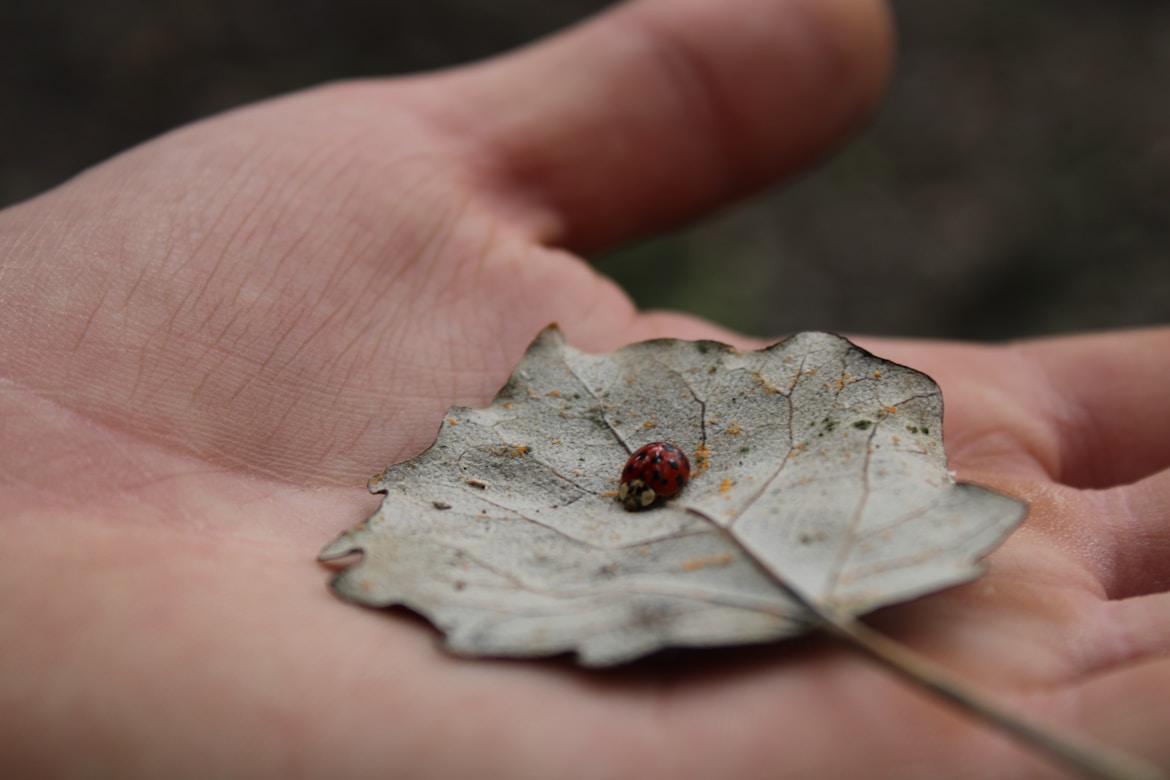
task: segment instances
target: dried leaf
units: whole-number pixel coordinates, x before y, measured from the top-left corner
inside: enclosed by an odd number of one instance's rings
[[[1003,707],[925,659],[873,631],[854,618],[868,611],[969,580],[983,572],[978,560],[1002,541],[1026,513],[1023,503],[950,477],[941,441],[942,398],[934,382],[919,372],[875,357],[835,335],[808,332],[759,352],[742,353],[720,343],[661,340],[636,344],[609,355],[593,356],[571,349],[554,327],[539,335],[490,408],[451,408],[431,449],[371,479],[370,490],[387,493],[378,512],[328,545],[319,557],[329,561],[361,552],[362,560],[337,574],[332,587],[344,598],[372,606],[404,605],[426,616],[444,633],[450,650],[468,655],[539,656],[573,651],[582,665],[613,665],[667,646],[757,642],[820,629],[908,680],[1084,777],[1120,780],[1164,778],[1159,768],[1086,739],[1037,724]],[[653,441],[670,441],[692,454],[693,479],[676,497],[645,512],[628,512],[615,498],[622,468],[630,452]]]
[[[804,333],[764,350],[745,353],[715,342],[650,341],[597,357],[569,348],[558,329],[541,333],[488,409],[450,408],[433,447],[371,479],[370,490],[387,494],[378,512],[324,548],[323,561],[362,552],[362,559],[336,575],[332,587],[344,598],[371,606],[403,605],[429,618],[457,654],[522,657],[575,652],[580,663],[595,666],[621,663],[666,646],[703,646],[765,641],[800,633],[976,578],[983,569],[978,562],[1024,517],[1025,505],[984,488],[955,482],[948,473],[941,438],[942,401],[938,386],[922,373],[875,357],[834,334]],[[694,474],[679,496],[646,512],[629,512],[615,498],[619,474],[630,452],[652,441],[671,441],[690,455]]]

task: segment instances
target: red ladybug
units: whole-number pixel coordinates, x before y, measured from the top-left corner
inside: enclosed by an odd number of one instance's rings
[[[665,442],[655,442],[641,447],[632,454],[623,469],[617,499],[629,510],[638,510],[648,508],[660,497],[666,498],[677,494],[686,484],[690,476],[690,464],[685,454],[675,445]]]

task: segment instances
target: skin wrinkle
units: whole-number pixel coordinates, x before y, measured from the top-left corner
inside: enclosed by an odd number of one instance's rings
[[[164,323],[158,328],[153,330],[147,341],[143,345],[140,360],[145,364],[147,343],[157,335],[161,342],[157,350],[159,354],[175,353],[181,355],[185,352],[184,345],[178,341],[178,336],[181,332],[177,325],[185,316],[190,309],[189,302],[202,296],[206,288],[217,274],[218,269],[224,258],[220,255],[213,260],[208,274],[200,280],[194,280],[195,285],[174,305]],[[202,359],[211,348],[211,345],[205,345],[203,354],[196,359],[196,363],[203,363]],[[182,368],[180,363],[171,374],[172,378],[180,375]]]
[[[174,266],[171,273],[160,277],[169,289],[181,288],[180,278],[190,273],[193,279],[202,279],[202,284],[190,290],[173,310],[178,313],[193,293],[196,297],[195,304],[210,281],[217,278],[226,255],[226,248],[232,245],[248,215],[259,208],[262,198],[249,198],[254,202],[244,210],[244,220],[233,221],[230,216],[236,212],[236,205],[249,195],[250,181],[256,178],[255,172],[261,168],[250,154],[240,159],[248,161],[230,175],[226,183],[216,187],[213,202],[219,207],[213,210],[206,203],[197,211],[186,211],[190,220],[198,213],[198,223],[182,226],[188,229],[181,235],[176,234],[176,225],[170,232],[168,244],[171,250],[167,253],[168,265]],[[203,273],[195,263],[205,256],[217,258]],[[263,182],[259,195],[264,196],[271,192],[275,186],[270,182]],[[177,263],[172,261],[181,246],[182,252]],[[221,236],[224,226],[228,227],[225,236]],[[193,236],[196,241],[187,246]],[[272,155],[264,154],[265,160]]]
[[[440,279],[445,287],[450,285],[450,280],[441,272],[443,264],[438,262],[428,262],[424,260],[423,247],[428,246],[425,241],[413,250],[413,258],[392,265],[393,273],[380,275],[381,283],[380,290],[373,294],[375,302],[369,307],[373,310],[383,308],[395,299],[394,292],[409,269],[420,268],[429,281],[423,283],[424,288],[436,287],[436,281]],[[384,318],[366,317],[360,331],[347,340],[346,352],[358,343],[384,327],[383,322],[393,320],[396,309],[385,313]],[[400,349],[383,338],[372,340],[378,352],[371,358],[371,364],[377,364],[377,354],[385,352],[395,355],[395,359],[389,362],[381,361],[383,365],[393,366],[396,373],[409,365],[399,353]],[[433,236],[442,233],[442,226],[434,228]],[[349,305],[355,310],[360,304],[355,300]],[[351,372],[356,369],[358,363],[351,361]],[[335,355],[330,364],[336,363],[340,356]],[[427,367],[427,362],[421,362],[419,368]],[[406,341],[405,333],[400,341]]]
[[[334,408],[340,408],[345,402],[345,392],[347,388],[360,388],[365,384],[359,375],[368,370],[369,366],[374,365],[372,354],[374,350],[364,344],[368,341],[361,333],[351,336],[341,350],[336,351],[322,367],[322,375],[335,377],[329,396],[329,405]],[[360,350],[367,354],[356,356],[350,360],[342,362],[342,358],[352,351]],[[377,395],[371,392],[365,392],[366,400],[375,400]],[[363,428],[368,428],[371,417],[367,415]]]
[[[132,401],[139,399],[142,385],[146,381],[148,361],[147,357],[156,341],[162,340],[158,353],[163,354],[169,341],[167,327],[150,329],[142,343],[140,355],[134,363],[135,376],[128,392],[128,398]],[[145,295],[145,291],[139,294],[138,291],[147,277],[156,275],[170,263],[176,252],[176,244],[169,236],[161,263],[143,263],[142,271],[134,281],[131,292],[126,296],[123,311],[127,316],[123,316],[124,332],[132,320],[129,315],[131,311],[131,303],[135,294]],[[170,284],[156,284],[150,286],[150,290],[170,289]],[[148,309],[152,302],[148,299],[145,303]],[[138,408],[139,404],[133,403],[132,408]]]
[[[191,334],[192,340],[197,340],[206,333],[207,337],[205,340],[208,346],[208,350],[221,346],[224,334],[221,330],[220,334],[210,333],[214,321],[221,316],[226,315],[227,323],[240,322],[241,317],[249,314],[246,308],[237,305],[233,302],[219,298],[209,305],[205,314],[199,322],[192,322]],[[232,350],[223,350],[227,353]]]
[[[602,352],[625,345],[630,341],[628,328],[606,327],[594,331],[590,326],[597,322],[610,322],[616,316],[636,310],[632,300],[616,283],[600,274],[586,261],[575,254],[553,247],[531,246],[523,253],[533,260],[522,260],[522,271],[534,278],[530,285],[537,290],[557,289],[551,282],[559,275],[572,274],[576,280],[565,288],[564,298],[546,301],[545,311],[555,312],[569,310],[574,312],[572,318],[559,317],[558,323],[572,342],[585,351]],[[544,318],[531,317],[526,322],[527,327],[521,332],[519,322],[513,323],[513,344],[522,339],[525,344],[554,319],[551,315]],[[518,352],[506,354],[507,361],[504,365],[514,364],[521,356]],[[603,317],[596,317],[593,313],[604,308],[612,309]],[[501,373],[498,384],[502,384],[508,376]]]
[[[580,211],[592,211],[607,205],[596,198],[590,180],[597,165],[612,167],[617,124],[628,117],[627,104],[615,104],[612,109],[621,113],[601,118],[592,114],[575,117],[575,121],[591,123],[590,135],[600,140],[597,160],[581,161],[578,148],[544,152],[564,130],[562,124],[546,122],[543,118],[549,104],[558,102],[556,95],[542,94],[529,113],[522,110],[495,117],[472,137],[480,147],[470,146],[466,155],[485,195],[497,202],[492,213],[512,224],[520,224],[526,233],[548,244],[563,244],[566,212],[573,203],[561,202],[577,197],[570,193],[580,190],[593,202],[581,204]],[[477,77],[491,96],[518,69],[542,63],[544,67],[564,68],[561,48],[541,44],[489,64]],[[622,44],[630,37],[619,34],[622,27],[604,20],[583,25],[577,38],[587,38],[625,65],[632,57]],[[560,93],[595,102],[607,99],[599,93],[598,75],[579,70]],[[526,147],[516,146],[516,140],[538,135],[540,142]],[[651,88],[645,93],[656,100],[669,91]],[[640,81],[644,78],[645,69],[626,68]],[[576,103],[562,106],[567,111],[574,110]],[[579,172],[566,182],[566,172]],[[465,115],[457,111],[455,122]],[[470,108],[474,107],[475,96],[471,96]]]
[[[351,176],[352,162],[346,160],[344,139],[340,139],[332,145],[314,145],[298,160],[296,153],[281,155],[292,160],[292,164],[284,178],[281,196],[274,201],[276,208],[271,210],[268,229],[256,243],[262,247],[273,247],[277,236],[289,227],[296,236],[293,242],[298,243],[307,235],[300,221],[296,218],[294,209],[301,206],[299,196],[318,187],[332,192],[335,184],[348,184],[347,188],[340,192],[335,199],[337,213],[345,213],[353,210],[359,199],[354,197],[363,182],[361,176]]]
[[[440,276],[440,271],[446,271],[445,264],[439,261],[442,249],[450,246],[459,227],[459,218],[472,210],[470,193],[464,193],[463,198],[444,215],[442,221],[436,220],[434,233],[427,247],[433,247],[434,260],[426,264],[424,288],[429,291],[440,291],[440,295],[450,295],[449,288],[453,281],[444,274]],[[488,227],[476,242],[481,249],[469,254],[476,259],[470,262],[470,269],[461,271],[461,288],[471,296],[482,290],[497,289],[495,253],[485,254],[481,251],[494,241],[494,229]],[[459,310],[445,322],[445,330],[457,330],[456,337],[446,337],[453,344],[474,344],[480,340],[475,334],[482,329],[469,329],[469,324],[464,322],[463,312]],[[504,277],[524,271],[517,268],[514,262],[504,261]],[[490,320],[487,326],[496,329],[496,337],[487,339],[489,343],[499,343],[497,320]],[[461,354],[463,350],[457,350],[452,354]]]
[[[243,340],[250,332],[247,317],[250,312],[246,309],[240,307],[231,312],[218,331],[211,334],[211,341],[225,354],[230,354],[247,351],[246,346],[241,344]],[[294,301],[293,306],[294,310],[303,303],[303,298],[307,296],[307,292],[302,295],[302,300]]]
[[[232,202],[243,200],[244,211],[236,213],[236,208],[225,209],[221,217],[225,224],[231,215],[235,217],[234,226],[216,247],[207,248],[216,259],[198,286],[195,298],[185,307],[192,315],[201,308],[204,298],[213,290],[229,289],[233,271],[238,265],[234,262],[233,251],[235,246],[246,247],[251,243],[246,238],[250,230],[256,229],[249,224],[261,222],[261,217],[267,217],[265,202],[271,200],[271,193],[279,188],[276,182],[269,181],[261,184],[259,191],[254,195],[246,182],[241,184],[240,193]],[[191,258],[197,257],[197,253],[192,253]]]
[[[1092,492],[1094,514],[1103,526],[1098,536],[1103,542],[1099,547],[1102,553],[1095,562],[1100,572],[1099,576],[1107,599],[1112,600],[1140,594],[1130,593],[1124,584],[1128,578],[1125,552],[1135,541],[1132,530],[1123,526],[1123,521],[1138,515],[1132,514],[1128,499],[1130,491],[1112,489]]]
[[[477,327],[468,321],[466,315],[467,307],[458,305],[479,290],[496,288],[495,278],[511,278],[519,280],[515,287],[524,287],[523,278],[532,272],[528,266],[519,262],[513,253],[505,251],[498,228],[489,221],[486,228],[476,227],[484,233],[475,240],[476,249],[467,255],[476,259],[464,261],[470,265],[469,278],[460,278],[462,295],[451,289],[451,279],[439,277],[441,263],[433,263],[428,269],[426,288],[435,288],[443,295],[450,295],[452,311],[446,328],[457,332],[454,338],[447,336],[450,343],[458,345],[473,344],[483,341],[489,344],[507,343],[507,339],[503,338],[500,318],[493,318]],[[485,361],[479,356],[467,353],[466,349],[458,348],[449,352],[453,368],[456,362],[468,362],[477,367],[475,371],[481,371]],[[472,212],[470,195],[459,204],[460,213]],[[517,316],[515,311],[500,305],[504,318]],[[486,328],[493,334],[486,338],[478,337]],[[443,241],[449,242],[452,234],[448,234]],[[449,223],[453,231],[458,226],[454,223]],[[447,397],[459,398],[458,392]]]
[[[1106,566],[1100,553],[1104,548],[1098,531],[1077,519],[1083,512],[1083,503],[1073,490],[1058,484],[1035,487],[1031,476],[1012,480],[982,481],[988,486],[1019,498],[1028,503],[1029,512],[1023,524],[1012,536],[1030,537],[1045,549],[1054,551],[1064,558],[1075,559],[1084,570],[1075,583],[1069,582],[1070,573],[1062,572],[1058,581],[1048,584],[1075,584],[1092,591],[1095,597],[1104,598],[1105,592],[1099,581]]]
[[[337,309],[328,314],[326,320],[322,323],[301,342],[301,346],[295,351],[292,356],[286,358],[283,362],[284,366],[290,364],[304,347],[315,338],[315,335],[321,332],[338,314]],[[336,279],[342,274],[344,267],[340,267],[337,270],[331,277],[331,281],[325,286],[328,288],[341,285],[337,283]],[[291,330],[287,329],[277,341],[277,347],[291,336]],[[362,334],[360,333],[347,340],[346,350],[360,338]],[[269,364],[267,361],[273,360],[278,353],[278,349],[275,349],[266,360],[266,363],[262,365],[262,369],[267,368]],[[232,397],[236,397],[246,389],[247,383],[238,387]],[[286,410],[282,418],[287,416],[290,410]],[[351,267],[354,265],[349,263],[347,267]],[[371,322],[367,327],[373,326]],[[209,372],[208,377],[213,373]],[[351,305],[356,307],[356,303]],[[334,359],[338,359],[336,355]]]
[[[430,272],[424,278],[433,282],[438,278],[435,272],[446,264],[442,260],[452,254],[447,251],[455,241],[463,221],[471,211],[472,193],[462,192],[455,197],[444,198],[436,209],[436,214],[431,220],[431,230],[419,244],[419,250],[414,256],[416,262],[425,263]],[[469,287],[475,290],[479,284],[490,283],[492,279],[484,279],[484,258],[480,255],[475,255],[476,260],[470,261],[474,275],[473,282]]]
[[[1052,413],[1055,407],[1061,407],[1061,398],[1054,390],[1045,375],[1037,370],[1019,344],[1007,345],[1007,365],[1002,370],[1017,372],[1019,376],[1027,379],[1020,391],[1029,391],[1029,410],[1042,425],[1034,423],[1026,426],[1027,433],[1024,450],[1055,481],[1059,481],[1058,477],[1062,469],[1059,438],[1050,434],[1054,429]],[[1034,390],[1038,387],[1041,391],[1038,398]]]
[[[1165,350],[1166,332],[1165,328],[1150,328],[1106,334],[1088,334],[1066,339],[1042,339],[1026,344],[1028,351],[1063,392],[1071,429],[1065,436],[1071,451],[1068,482],[1078,487],[1104,488],[1137,481],[1170,465],[1163,445],[1168,429],[1159,415],[1150,415],[1140,420],[1129,413],[1132,408],[1149,408],[1160,400],[1147,389],[1160,387],[1167,377],[1164,362],[1143,358]],[[1118,383],[1118,370],[1124,370],[1130,381]],[[1112,347],[1115,342],[1122,344],[1120,348]]]
[[[1095,445],[1086,446],[1086,440],[1100,439],[1095,435],[1093,418],[1077,399],[1058,392],[1055,379],[1050,372],[1030,361],[1028,357],[1029,344],[1017,344],[1015,351],[1022,363],[1029,366],[1038,383],[1043,389],[1042,397],[1037,405],[1039,414],[1046,418],[1049,429],[1060,432],[1047,472],[1055,481],[1074,487],[1088,487],[1084,479],[1087,466],[1082,453],[1095,451]],[[1059,453],[1072,454],[1061,459]]]
[[[1061,689],[1042,692],[1037,698],[1044,703],[1036,708],[1049,718],[1072,719],[1074,731],[1092,734],[1101,730],[1093,728],[1096,715],[1095,689],[1129,674],[1139,673],[1143,668],[1166,665],[1165,659],[1142,657],[1136,652],[1128,655],[1118,654],[1110,666],[1103,661],[1101,665],[1084,671],[1075,682]],[[1130,696],[1135,705],[1123,717],[1139,716],[1140,710],[1137,702]],[[1150,691],[1159,690],[1159,687],[1150,687]],[[1166,652],[1164,648],[1160,653],[1164,656]]]
[[[138,269],[122,299],[122,305],[114,312],[125,317],[133,310],[132,304],[146,284],[148,279],[152,278],[151,265],[145,263]],[[132,252],[124,236],[118,243],[117,257],[129,257]],[[165,266],[167,258],[171,253],[166,254],[160,264]]]
[[[191,388],[187,402],[187,409],[198,409],[204,406],[202,399],[214,395],[215,389],[214,384],[229,372],[221,370],[234,360],[241,361],[246,359],[245,355],[231,349],[223,349],[213,342],[204,346],[203,353],[193,360],[194,365],[200,369],[198,379]],[[166,387],[178,383],[169,378],[165,378],[156,385],[154,393],[163,394]],[[169,374],[172,378],[178,376],[181,369],[177,368]],[[205,365],[211,362],[212,356],[216,357],[213,365]],[[210,403],[206,406],[214,407],[216,403]]]
[[[638,313],[632,298],[612,280],[600,276],[593,268],[580,258],[567,252],[557,252],[555,256],[545,256],[542,261],[549,262],[556,260],[575,263],[580,272],[589,274],[597,278],[600,284],[595,285],[593,294],[581,307],[579,318],[584,321],[588,321],[594,318],[594,313],[599,312],[612,307],[615,296],[625,304],[625,309],[631,317],[636,317]],[[630,332],[625,327],[618,332]],[[608,313],[604,316],[613,316]]]
[[[483,164],[475,161],[486,156],[482,140],[475,132],[483,123],[483,116],[500,116],[496,103],[485,100],[478,90],[464,88],[484,66],[457,67],[438,72],[411,75],[388,82],[379,79],[350,81],[322,87],[343,96],[352,93],[375,93],[379,102],[392,99],[400,103],[404,110],[396,113],[395,117],[414,115],[419,119],[411,125],[410,132],[421,132],[428,140],[430,150],[425,157],[444,163],[439,166],[449,176],[459,176],[458,171],[465,171],[456,183],[466,185],[454,188],[483,194],[483,187],[471,185],[479,178],[466,172],[485,169]],[[513,227],[521,235],[532,237],[532,232],[519,226],[529,224],[531,217],[522,216],[519,209],[511,213],[514,219],[501,219],[501,211],[488,205],[489,198],[483,197],[485,214],[490,214],[493,222]],[[384,125],[379,114],[377,127],[365,129],[365,135],[374,139],[375,145],[382,146],[383,140],[394,136]],[[433,97],[443,91],[458,92],[458,99],[437,101]],[[516,55],[504,55],[499,59],[506,60]],[[524,211],[533,208],[535,204],[526,204]]]
[[[111,285],[108,281],[102,280],[106,282],[99,286],[99,297],[94,303],[84,321],[70,352],[75,353],[80,352],[87,337],[106,305],[111,293],[110,289]]]
[[[192,355],[192,363],[201,369],[199,382],[190,390],[186,405],[189,410],[215,410],[225,403],[229,405],[238,400],[241,393],[263,370],[262,357],[251,357],[249,353],[223,349],[216,343],[202,344],[198,355]],[[167,379],[159,383],[156,392],[168,397],[167,388],[180,385],[179,381]],[[255,366],[252,371],[232,369],[239,364]],[[228,391],[229,382],[234,379],[236,383],[235,388]],[[177,377],[180,369],[177,368],[170,376]],[[221,397],[227,391],[226,398]]]
[[[290,232],[294,236],[288,246],[281,250],[271,276],[271,283],[278,277],[278,272],[296,256],[296,251],[304,246],[311,234],[305,231],[291,209],[291,204],[297,201],[300,194],[314,185],[308,173],[318,169],[305,163],[289,177],[287,194],[281,199],[280,206],[273,215],[267,241],[261,241],[261,248],[275,248],[278,237]],[[336,150],[316,154],[324,171],[333,171],[332,177],[324,179],[326,189],[333,181],[350,183],[348,187],[328,204],[340,213],[352,212],[360,206],[359,191],[363,184],[363,177],[350,175],[351,164],[338,164],[336,158],[332,158]],[[356,220],[352,220],[346,224],[358,235],[365,235],[364,246],[370,246],[373,240],[371,230]],[[324,236],[317,242],[324,247],[330,247],[332,242],[326,241]],[[344,250],[339,252],[331,256],[345,257]],[[346,243],[352,252],[353,244],[352,240]],[[267,286],[260,293],[267,292]]]
[[[386,424],[393,424],[397,414],[378,413],[377,418],[372,415],[366,415],[361,431],[369,430],[374,422],[383,422]],[[365,364],[361,363],[357,360],[351,360],[349,371],[350,373],[363,370]],[[343,391],[339,384],[332,388],[336,399],[339,393]],[[408,366],[399,364],[398,371],[404,371],[408,370]],[[357,447],[357,434],[351,438],[354,443],[351,445]],[[372,393],[371,398],[376,399],[380,398],[380,394]],[[430,368],[422,363],[419,368]],[[399,399],[401,401],[405,403],[406,399]],[[328,453],[324,456],[328,457]]]
[[[344,453],[353,450],[363,449],[362,444],[367,437],[373,433],[374,421],[373,417],[367,417],[359,428],[352,433],[348,441],[343,441],[339,442],[339,447]],[[323,465],[328,463],[331,459],[333,455],[333,451],[324,451],[318,460],[318,465]]]
[[[46,413],[53,421],[53,430],[71,430],[77,444],[63,450],[48,450],[36,445],[21,448],[24,453],[21,471],[23,481],[35,475],[72,475],[68,485],[58,485],[52,494],[62,501],[71,501],[79,507],[94,500],[94,490],[85,482],[89,475],[97,473],[103,494],[107,496],[118,490],[135,490],[136,480],[171,481],[200,473],[223,473],[223,469],[214,469],[201,462],[197,471],[190,470],[167,476],[148,476],[159,459],[155,455],[143,460],[134,457],[128,441],[136,441],[136,437],[119,427],[110,425],[62,405],[39,394],[13,387],[14,391],[35,405],[30,419],[38,420]],[[78,482],[78,494],[74,500],[69,487]],[[100,457],[95,454],[100,447],[108,451]]]
[[[329,308],[322,319],[312,324],[310,330],[304,334],[300,332],[304,322],[299,318],[290,315],[282,320],[270,346],[259,358],[258,370],[254,373],[246,376],[242,385],[232,394],[231,399],[235,400],[240,394],[249,389],[252,383],[264,379],[282,377],[288,367],[293,365],[301,355],[303,350],[325,331],[330,323],[340,316],[338,308]],[[332,284],[328,276],[324,284],[326,289]],[[335,269],[334,273],[340,273]]]
[[[114,313],[121,315],[120,320],[121,318],[124,323],[134,308],[134,301],[140,295],[150,276],[150,270],[148,266],[143,266],[134,276],[122,299],[122,303]]]
[[[149,400],[149,394],[145,398],[143,394],[147,392],[143,388],[148,376],[148,367],[154,368],[150,364],[148,357],[150,355],[152,342],[158,337],[166,338],[156,331],[152,331],[142,342],[137,359],[132,361],[134,376],[127,390],[127,399],[131,408],[140,409],[142,404]],[[123,343],[133,343],[128,339],[123,339]]]
[[[998,463],[1000,469],[1028,468],[1026,464],[1035,464],[1045,475],[1052,476],[1059,471],[1055,440],[1047,443],[1049,427],[1043,424],[1048,416],[1044,410],[1045,402],[1033,402],[1034,394],[1029,392],[1035,383],[1029,381],[998,390],[993,396],[979,398],[979,406],[1009,406],[999,398],[1009,399],[1018,394],[1025,395],[1029,400],[1028,412],[1017,414],[1011,426],[1004,422],[999,428],[989,429],[979,425],[961,425],[962,432],[954,432],[958,426],[953,420],[944,420],[945,438],[953,468],[959,471],[972,468],[982,472],[988,463]],[[1015,377],[1029,377],[1034,373],[1018,351],[1018,347],[1007,345],[1003,349],[1008,350],[996,363],[1004,373]],[[945,407],[947,419],[960,414],[965,418],[980,415],[978,408],[966,401],[962,409],[952,404]],[[944,398],[950,396],[952,391],[944,385]],[[984,357],[981,353],[975,360]]]
[[[293,289],[297,275],[287,273],[298,250],[304,246],[311,234],[306,231],[292,231],[292,239],[283,247],[279,246],[279,238],[287,233],[280,223],[281,215],[290,207],[286,196],[271,210],[273,220],[268,230],[254,241],[250,239],[241,243],[240,261],[229,263],[229,267],[242,270],[243,275],[238,284],[225,286],[222,297],[235,307],[244,308],[267,298],[280,301],[282,291]],[[254,258],[261,258],[270,253],[275,260],[270,263],[254,262]],[[224,262],[228,262],[231,255],[231,245],[224,248]],[[242,251],[249,248],[254,242],[257,246],[251,252]],[[258,281],[263,273],[263,281]],[[244,299],[245,293],[251,294]]]
[[[258,289],[258,294],[254,296],[258,301],[268,297],[279,299],[283,297],[281,291],[293,289],[296,279],[295,274],[290,278],[286,275],[282,275],[281,271],[290,268],[295,268],[295,259],[298,254],[306,249],[309,242],[310,234],[306,232],[300,232],[286,246],[279,250],[272,267],[272,271],[264,282]],[[245,285],[239,285],[232,293],[230,303],[239,309],[244,309],[244,302],[240,300]],[[277,236],[283,232],[275,222],[270,235],[264,245],[273,245],[277,243]]]
[[[452,209],[462,212],[463,206],[453,207],[448,205],[441,172],[425,165],[423,171],[411,179],[402,190],[401,200],[410,203],[406,207],[410,216],[426,213],[425,228],[414,227],[404,241],[393,235],[383,243],[385,247],[378,253],[390,261],[377,264],[377,274],[372,278],[379,282],[375,299],[379,302],[391,297],[409,273],[419,267],[425,271],[421,288],[427,290],[432,287],[441,263],[426,263],[425,258],[436,253],[430,251],[437,236],[442,233],[444,220],[431,215],[430,211],[440,214]],[[353,245],[348,249],[354,257],[363,257],[366,253],[357,251]],[[373,247],[372,235],[367,246]],[[400,223],[405,225],[408,220],[400,219]],[[445,274],[442,279],[449,281]]]
[[[1126,666],[1134,662],[1142,663],[1147,660],[1141,655],[1157,649],[1146,646],[1138,640],[1126,621],[1117,619],[1121,610],[1116,609],[1112,602],[1100,602],[1095,613],[1096,618],[1091,627],[1095,639],[1100,646],[1087,652],[1082,664],[1081,678],[1086,679],[1102,675],[1112,674],[1117,668]],[[1100,637],[1110,638],[1107,643],[1100,643]],[[1093,643],[1087,643],[1091,649]]]
[[[1113,542],[1112,548],[1114,569],[1109,590],[1111,598],[1130,598],[1163,591],[1170,587],[1170,564],[1166,557],[1170,549],[1170,530],[1163,526],[1156,530],[1135,520],[1143,516],[1166,517],[1165,507],[1137,507],[1135,491],[1125,486],[1100,492],[1102,500],[1115,509],[1100,514],[1108,530],[1104,535]],[[1156,567],[1159,575],[1151,580],[1150,574]],[[1156,481],[1160,475],[1146,478]]]
[[[1103,627],[1110,630],[1116,626],[1126,629],[1121,635],[1126,641],[1121,646],[1130,653],[1124,658],[1128,661],[1140,662],[1142,654],[1159,657],[1164,661],[1170,660],[1170,610],[1168,606],[1170,599],[1164,591],[1111,602],[1105,607],[1109,612],[1110,624]]]

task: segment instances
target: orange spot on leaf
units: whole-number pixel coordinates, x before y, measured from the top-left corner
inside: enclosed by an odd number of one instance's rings
[[[683,562],[680,567],[685,571],[693,571],[698,570],[712,566],[723,566],[731,564],[734,560],[734,556],[730,553],[724,553],[715,555],[691,559]]]

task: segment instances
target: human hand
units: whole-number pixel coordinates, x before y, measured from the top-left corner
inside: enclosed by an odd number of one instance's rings
[[[486,403],[540,327],[557,320],[575,345],[598,352],[652,336],[734,338],[684,315],[636,312],[622,293],[567,250],[593,249],[700,213],[813,160],[866,114],[884,82],[889,43],[882,9],[864,0],[645,0],[521,53],[463,70],[414,78],[335,85],[233,112],[156,139],[0,216],[0,385],[2,548],[0,555],[0,760],[13,777],[88,773],[121,777],[397,776],[401,777],[744,776],[1009,776],[1037,765],[856,658],[814,640],[608,674],[582,673],[558,663],[458,662],[435,650],[433,633],[411,619],[338,605],[313,559],[322,545],[377,505],[360,487],[371,473],[428,445],[446,405]],[[934,374],[947,394],[947,440],[958,472],[1031,500],[1032,518],[993,558],[993,572],[981,582],[883,613],[876,624],[1046,718],[1077,724],[1115,744],[1157,756],[1168,715],[1154,683],[1167,679],[1165,594],[1117,602],[1108,598],[1166,589],[1165,477],[1106,494],[1076,488],[1152,475],[1170,463],[1155,407],[1167,334],[1155,333],[997,348],[889,342],[866,346]],[[1094,369],[1095,388],[1065,378],[1108,357],[1113,372]]]

